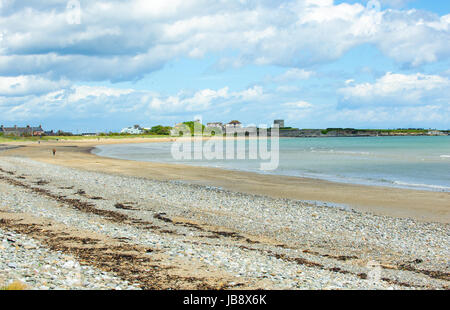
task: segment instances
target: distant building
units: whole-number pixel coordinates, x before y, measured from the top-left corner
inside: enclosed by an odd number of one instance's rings
[[[438,130],[429,130],[428,133],[428,135],[433,136],[439,136],[443,135],[442,136],[446,134]]]
[[[221,127],[219,128],[223,127],[223,123],[219,122],[214,122],[210,123],[207,123],[207,127]]]
[[[285,126],[285,121],[283,120],[274,120],[274,125],[278,125],[280,129],[281,128],[284,128]]]
[[[224,130],[226,134],[237,134],[245,132],[242,125],[240,121],[234,120],[224,125]]]
[[[22,136],[40,136],[45,133],[44,132],[41,125],[38,127],[32,127],[28,125],[25,127],[17,127],[17,124],[13,127],[4,127],[2,124],[0,127],[0,133],[5,134],[3,135]]]
[[[226,128],[242,128],[242,123],[236,120],[234,120],[225,125]]]
[[[45,131],[44,134],[46,136],[56,136],[56,132],[55,134],[53,130],[50,131]]]
[[[145,130],[138,125],[134,125],[133,127],[128,127],[121,130],[121,133],[124,134],[143,134]]]

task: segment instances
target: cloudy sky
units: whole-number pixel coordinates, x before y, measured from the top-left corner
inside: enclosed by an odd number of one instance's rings
[[[305,128],[343,127],[376,128],[416,127],[450,129],[450,1],[404,0],[357,1],[353,0],[157,0],[102,0],[98,1],[36,0],[0,0],[0,122],[5,125],[41,124],[47,129],[62,129],[77,132],[115,130],[137,123],[146,126],[174,123],[199,117],[205,122],[238,119],[247,124],[271,124],[273,119],[283,118],[289,126]]]

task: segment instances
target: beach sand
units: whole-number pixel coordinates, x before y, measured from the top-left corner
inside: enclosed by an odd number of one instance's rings
[[[450,223],[450,193],[372,186],[337,183],[322,180],[284,176],[258,174],[249,172],[243,172],[204,167],[196,167],[184,165],[132,161],[106,158],[92,154],[91,150],[97,145],[127,143],[169,142],[172,138],[135,138],[126,139],[81,140],[37,143],[33,142],[25,142],[8,143],[9,147],[13,145],[22,147],[1,152],[0,156],[14,156],[25,157],[42,162],[91,171],[159,180],[177,180],[218,187],[242,193],[262,195],[275,198],[285,198],[297,200],[317,201],[329,203],[347,205],[356,210],[394,217],[407,218],[430,222]],[[52,157],[52,148],[57,150],[56,156]]]
[[[450,278],[449,252],[448,193],[429,192],[342,184],[310,179],[265,175],[208,168],[111,159],[99,157],[89,152],[98,144],[119,143],[162,142],[168,139],[112,139],[96,141],[68,141],[32,143],[14,143],[6,147],[0,145],[0,254],[0,286],[19,281],[32,289],[307,289],[448,289]],[[329,202],[347,204],[364,212],[333,207]],[[318,200],[327,202],[315,204],[298,200]],[[57,156],[51,155],[55,147]]]

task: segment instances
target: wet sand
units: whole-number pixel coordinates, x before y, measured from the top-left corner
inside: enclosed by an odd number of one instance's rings
[[[267,196],[277,198],[286,198],[298,200],[308,200],[347,205],[357,210],[387,216],[407,218],[430,222],[450,223],[450,193],[444,192],[437,192],[337,183],[321,180],[285,176],[265,175],[255,173],[234,171],[212,168],[159,163],[142,162],[105,158],[94,155],[90,151],[97,145],[105,144],[134,143],[165,142],[172,140],[168,138],[136,138],[134,139],[113,139],[46,142],[41,143],[31,142],[3,143],[6,145],[22,145],[20,148],[5,150],[0,152],[0,156],[14,156],[25,157],[42,162],[91,171],[161,180],[177,180],[206,185],[215,186],[234,191]],[[51,151],[55,147],[57,151],[54,158]]]

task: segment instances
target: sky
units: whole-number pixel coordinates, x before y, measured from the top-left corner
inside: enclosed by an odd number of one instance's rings
[[[137,123],[147,128],[159,124],[168,125],[199,118],[204,122],[227,122],[236,119],[247,125],[271,125],[274,119],[285,119],[286,126],[302,128],[450,128],[450,1],[408,0],[353,1],[333,0],[170,0],[165,1],[137,0],[64,1],[58,0],[0,0],[0,123],[6,126],[43,124],[44,129],[65,130],[77,133],[119,130]]]

